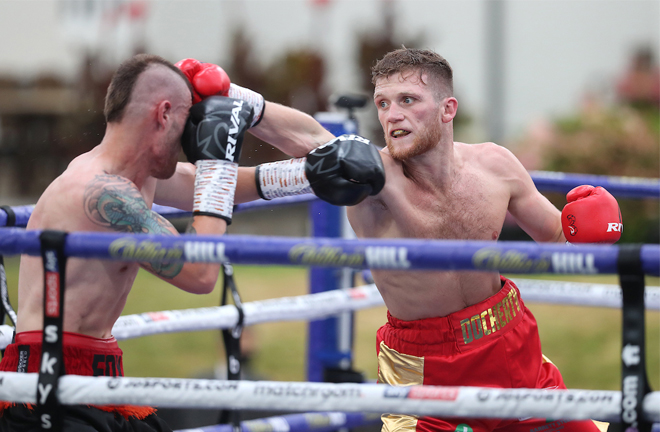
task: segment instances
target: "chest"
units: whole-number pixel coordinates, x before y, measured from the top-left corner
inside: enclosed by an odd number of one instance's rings
[[[421,187],[410,181],[401,183],[401,193],[385,204],[387,215],[389,236],[398,237],[453,239],[496,240],[499,236],[507,211],[509,196],[505,189],[495,179],[467,173],[463,175],[449,187],[436,190]]]

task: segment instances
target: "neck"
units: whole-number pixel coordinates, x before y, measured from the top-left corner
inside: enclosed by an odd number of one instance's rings
[[[428,184],[431,188],[441,189],[449,184],[454,175],[456,167],[456,157],[453,141],[442,140],[427,152],[401,162],[406,176],[416,183],[421,185]]]
[[[138,135],[119,126],[109,126],[101,143],[96,149],[104,162],[103,165],[104,171],[109,174],[118,175],[131,180],[140,190],[149,175],[149,158],[144,156],[147,146],[147,142]]]

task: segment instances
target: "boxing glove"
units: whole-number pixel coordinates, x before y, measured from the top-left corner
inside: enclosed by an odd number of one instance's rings
[[[223,69],[216,65],[209,63],[202,63],[194,59],[183,59],[175,64],[187,77],[193,88],[193,103],[195,104],[207,97],[216,95],[227,96],[231,83],[229,78]]]
[[[594,187],[590,185],[582,185],[571,190],[567,195],[567,203],[563,209],[561,218],[564,235],[569,243],[600,243],[613,244],[620,239],[623,228],[619,206],[617,201],[608,191],[601,187]]]
[[[230,225],[232,216],[234,197],[237,179],[238,163],[241,152],[243,138],[252,118],[252,109],[245,101],[221,96],[212,96],[191,107],[181,140],[182,147],[189,161],[196,165],[195,188],[192,214],[213,216],[222,218]]]
[[[256,171],[257,188],[260,196],[265,199],[295,195],[312,192],[318,197],[329,203],[340,206],[349,206],[358,204],[368,196],[378,194],[385,185],[385,173],[379,150],[365,138],[355,135],[342,135],[311,151],[306,157],[259,165]]]
[[[191,83],[193,88],[193,104],[197,103],[209,96],[220,95],[243,100],[247,102],[253,109],[253,119],[249,127],[256,126],[263,116],[265,105],[265,101],[262,95],[249,89],[231,83],[230,79],[224,70],[219,66],[209,63],[202,63],[195,59],[188,58],[180,61],[175,64],[186,76]]]

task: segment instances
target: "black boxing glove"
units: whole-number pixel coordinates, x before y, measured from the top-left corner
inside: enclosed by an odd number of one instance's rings
[[[341,206],[358,204],[368,196],[378,194],[385,185],[385,173],[379,150],[365,138],[355,135],[342,135],[311,151],[306,157],[259,165],[256,171],[257,188],[260,196],[265,199],[295,195],[312,192],[318,197],[332,204]]]
[[[253,113],[252,109],[245,101],[219,96],[212,96],[192,106],[180,141],[188,160],[196,165],[195,189],[193,207],[193,214],[219,217],[231,224],[239,160],[245,131],[249,128]]]

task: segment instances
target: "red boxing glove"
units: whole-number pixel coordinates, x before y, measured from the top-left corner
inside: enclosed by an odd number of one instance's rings
[[[183,59],[175,64],[187,77],[193,87],[193,103],[197,103],[209,96],[220,95],[227,97],[231,82],[225,71],[217,65],[209,63],[202,63],[194,59]]]
[[[602,243],[613,244],[620,239],[623,228],[620,211],[617,201],[608,191],[601,187],[595,187],[588,185],[582,185],[571,190],[567,195],[568,204],[563,209],[561,218],[563,231],[568,243]]]

